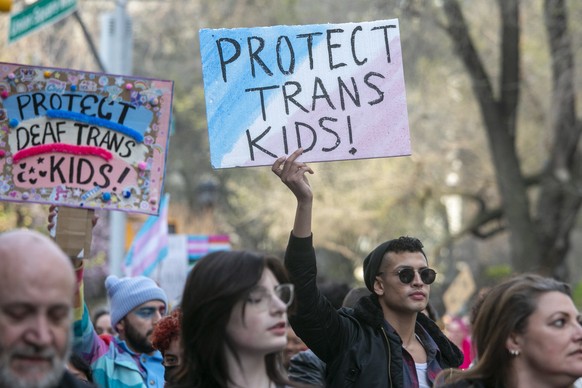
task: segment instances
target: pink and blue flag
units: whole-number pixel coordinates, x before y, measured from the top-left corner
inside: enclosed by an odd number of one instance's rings
[[[159,216],[149,216],[144,224],[137,234],[124,260],[124,272],[126,276],[149,276],[160,262],[164,260],[168,253],[168,243],[169,239],[168,226],[168,218],[169,194],[165,194],[162,199],[160,206],[160,211]]]
[[[231,248],[230,240],[228,235],[187,235],[187,253],[189,265],[192,265],[201,258],[207,254],[219,251],[230,250]]]

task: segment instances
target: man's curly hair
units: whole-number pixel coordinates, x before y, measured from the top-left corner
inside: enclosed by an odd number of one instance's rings
[[[172,313],[164,317],[155,324],[152,334],[152,341],[153,347],[159,350],[164,355],[172,341],[180,336],[181,314],[181,310],[177,308],[172,311]]]

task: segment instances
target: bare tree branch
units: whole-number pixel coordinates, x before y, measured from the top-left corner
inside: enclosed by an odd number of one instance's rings
[[[519,46],[520,31],[519,28],[519,8],[517,4],[517,0],[498,0],[502,16],[502,33],[501,62],[500,95],[500,104],[503,110],[503,115],[507,121],[507,128],[511,130],[515,128],[518,101],[520,89],[519,76],[520,53]]]

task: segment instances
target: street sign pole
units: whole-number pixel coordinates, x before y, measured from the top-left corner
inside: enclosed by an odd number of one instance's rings
[[[115,12],[102,15],[101,24],[101,57],[108,73],[124,75],[130,75],[132,71],[132,58],[133,46],[131,20],[125,9],[127,0],[117,0]],[[110,273],[117,276],[123,276],[122,263],[125,253],[126,213],[119,211],[111,211],[109,219],[110,234],[109,239],[109,261]]]

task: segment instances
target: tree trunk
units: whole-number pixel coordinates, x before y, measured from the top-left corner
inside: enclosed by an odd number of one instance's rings
[[[538,206],[539,227],[544,258],[543,272],[565,279],[567,272],[563,265],[570,246],[570,235],[580,209],[582,189],[581,190],[580,155],[578,144],[580,137],[581,126],[576,116],[574,81],[574,62],[570,37],[568,31],[565,0],[546,0],[544,4],[545,21],[548,34],[552,63],[552,76],[553,86],[549,128],[554,135],[553,144],[547,170],[542,181]]]
[[[541,267],[541,251],[535,225],[530,215],[529,200],[515,145],[516,119],[516,110],[519,94],[519,53],[517,48],[519,43],[518,6],[517,0],[500,0],[502,21],[502,40],[500,100],[496,100],[488,77],[470,36],[464,17],[457,0],[446,0],[443,7],[448,20],[448,32],[452,39],[457,53],[463,62],[470,76],[474,92],[479,104],[486,129],[490,149],[502,202],[503,211],[510,235],[512,264],[515,270],[523,272]]]

